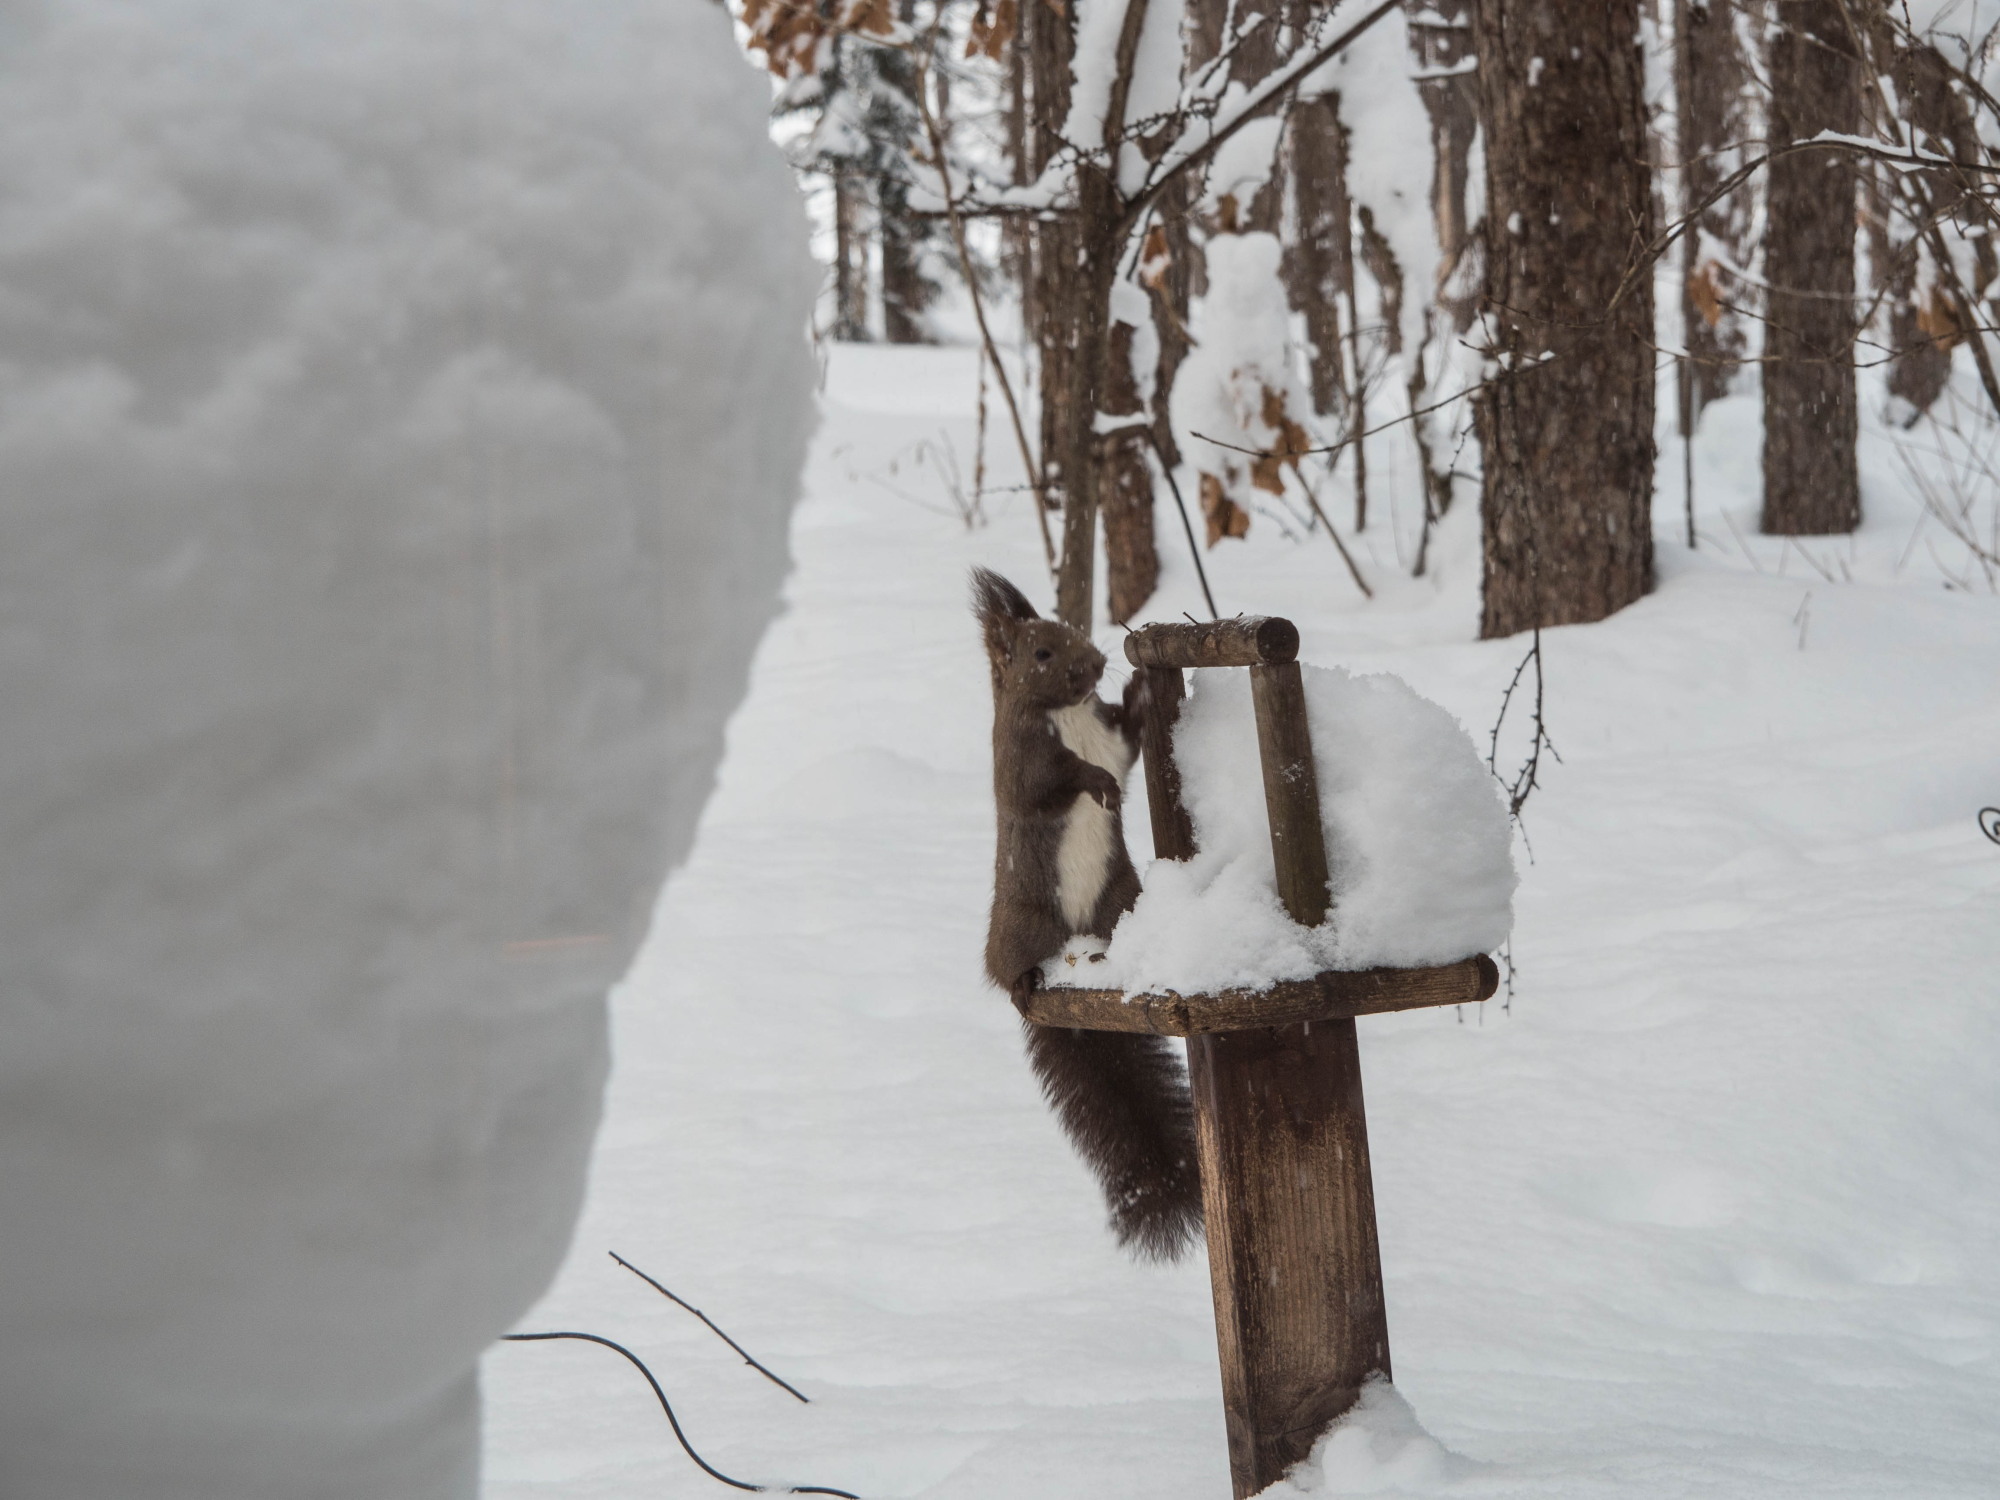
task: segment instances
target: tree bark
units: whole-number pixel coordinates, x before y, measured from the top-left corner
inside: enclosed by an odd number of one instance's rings
[[[1077,166],[1077,208],[1043,230],[1066,229],[1067,234],[1055,235],[1060,263],[1042,283],[1047,295],[1044,316],[1052,335],[1044,338],[1045,359],[1052,347],[1059,356],[1057,384],[1044,371],[1044,400],[1056,402],[1053,423],[1044,422],[1053,440],[1045,465],[1063,494],[1063,538],[1057,578],[1057,617],[1088,634],[1094,618],[1095,548],[1102,449],[1095,420],[1103,398],[1111,330],[1111,287],[1119,265],[1119,206],[1114,179],[1091,160]]]
[[[908,344],[930,342],[922,316],[935,290],[923,274],[919,254],[924,229],[908,207],[909,185],[899,171],[881,172],[875,182],[884,338],[889,343]],[[874,60],[882,84],[890,94],[912,102],[919,80],[911,59],[901,51],[880,48]],[[909,0],[903,0],[901,11],[906,24],[915,16]]]
[[[1124,624],[1138,614],[1157,587],[1160,567],[1153,526],[1154,494],[1148,430],[1151,423],[1132,368],[1133,326],[1120,320],[1112,328],[1100,409],[1109,416],[1129,419],[1135,427],[1098,438],[1097,493],[1102,514],[1109,616],[1113,624]]]
[[[1981,336],[1959,319],[1950,277],[1938,275],[1934,249],[1918,225],[1946,216],[1992,227],[1992,216],[1963,174],[1948,169],[1895,172],[1879,167],[1871,174],[1865,195],[1873,268],[1888,316],[1890,346],[1895,352],[1888,373],[1888,390],[1910,404],[1909,423],[1936,401],[1949,381],[1954,346]],[[1896,101],[1919,146],[1939,154],[1977,161],[1983,151],[1975,126],[1951,82],[1949,64],[1929,45],[1898,48],[1878,37]],[[1991,232],[1967,238],[1975,296],[1992,282],[1998,269]]]
[[[1475,420],[1483,450],[1482,522],[1485,564],[1482,636],[1502,636],[1537,626],[1600,620],[1644,594],[1653,570],[1650,517],[1654,398],[1651,277],[1644,269],[1625,279],[1653,232],[1636,0],[1481,0],[1474,16],[1488,180],[1486,301],[1501,378],[1476,398]]]
[[[1175,179],[1158,198],[1146,248],[1158,251],[1157,273],[1146,280],[1159,347],[1152,396],[1153,435],[1166,465],[1178,465],[1182,459],[1171,419],[1170,400],[1177,373],[1191,346],[1188,325],[1195,253],[1190,220],[1190,191],[1186,176]]]
[[[1479,82],[1472,25],[1474,0],[1406,0],[1408,45],[1419,72],[1419,93],[1431,122],[1434,166],[1431,193],[1433,219],[1441,256],[1432,296],[1460,334],[1468,331],[1478,306],[1478,280],[1464,275],[1469,257],[1477,258],[1478,245],[1468,211],[1471,159],[1479,121]]]
[[[1853,531],[1861,520],[1856,445],[1858,413],[1853,354],[1857,170],[1850,152],[1816,150],[1778,158],[1769,169],[1764,266],[1768,286],[1764,366],[1763,532],[1792,536]],[[1770,95],[1769,138],[1774,145],[1811,138],[1823,131],[1854,133],[1860,122],[1861,70],[1839,0],[1778,0],[1769,51]]]
[[[834,213],[836,243],[834,339],[844,341],[866,341],[867,335],[866,280],[866,238],[858,232],[859,192],[853,173],[842,166],[833,173],[835,202]]]
[[[1350,290],[1353,271],[1349,228],[1350,210],[1346,177],[1348,136],[1340,115],[1340,95],[1331,92],[1294,105],[1287,122],[1286,156],[1293,211],[1282,259],[1289,305],[1303,317],[1309,346],[1309,383],[1314,412],[1322,417],[1345,413],[1349,405],[1339,306]]]
[[[1678,0],[1676,47],[1677,151],[1685,212],[1709,197],[1742,162],[1743,143],[1757,135],[1755,111],[1748,92],[1751,75],[1745,40],[1739,33],[1740,12],[1733,0]],[[1743,316],[1725,304],[1739,298],[1739,273],[1752,259],[1753,188],[1746,184],[1696,214],[1697,229],[1684,237],[1682,336],[1689,363],[1681,417],[1682,432],[1691,433],[1703,407],[1725,395],[1749,348]]]
[[[1091,629],[1096,512],[1093,434],[1095,390],[1080,419],[1077,404],[1083,385],[1095,386],[1079,366],[1090,298],[1082,256],[1081,207],[1041,217],[1033,227],[1031,249],[1031,332],[1038,354],[1040,403],[1039,436],[1047,493],[1063,511],[1062,546],[1057,579],[1057,616],[1085,633]],[[1039,176],[1064,144],[1059,131],[1069,112],[1074,36],[1074,8],[1030,0],[1020,10],[1032,104],[1026,139],[1029,181]]]
[[[908,187],[899,177],[883,176],[876,183],[881,274],[881,294],[884,340],[894,344],[914,344],[931,342],[922,314],[930,302],[932,288],[923,276],[918,255],[916,223],[907,207]]]

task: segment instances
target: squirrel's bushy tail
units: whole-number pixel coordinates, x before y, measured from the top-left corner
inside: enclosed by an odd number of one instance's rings
[[[1198,1160],[1186,1078],[1164,1037],[1046,1027],[1025,1025],[1029,1058],[1047,1099],[1076,1149],[1100,1181],[1119,1243],[1141,1258],[1176,1260],[1201,1234],[1202,1212]]]

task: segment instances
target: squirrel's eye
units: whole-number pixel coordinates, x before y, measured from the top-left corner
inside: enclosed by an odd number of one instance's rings
[[[1044,647],[1037,650],[1034,654],[1037,661],[1047,661],[1051,659],[1053,655],[1053,651],[1049,648]]]

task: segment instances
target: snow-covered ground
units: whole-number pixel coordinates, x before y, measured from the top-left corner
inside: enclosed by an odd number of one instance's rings
[[[1606,623],[1546,635],[1548,725],[1562,755],[1527,808],[1511,1005],[1373,1018],[1361,1027],[1398,1393],[1332,1442],[1306,1490],[1520,1497],[1990,1497],[2000,1485],[2000,852],[1976,830],[1975,809],[2000,800],[2000,599],[1943,589],[1927,543],[1879,430],[1863,457],[1870,521],[1856,540],[1793,547],[1755,536],[1754,397],[1709,412],[1697,469],[1704,546],[1680,547],[1677,463],[1663,461],[1658,592]],[[624,1341],[650,1361],[703,1455],[738,1478],[957,1500],[1214,1500],[1229,1488],[1205,1268],[1132,1266],[1102,1229],[1099,1196],[1035,1094],[1010,1007],[978,971],[990,858],[987,676],[964,600],[967,565],[993,565],[1048,602],[1032,515],[1016,495],[989,495],[986,525],[965,526],[938,475],[947,449],[970,481],[975,369],[970,351],[835,348],[795,537],[788,612],[766,637],[692,856],[663,896],[653,937],[615,1002],[616,1068],[587,1208],[565,1271],[524,1329],[584,1329]],[[1207,556],[1220,607],[1296,618],[1308,661],[1400,674],[1484,738],[1524,642],[1476,643],[1475,500],[1463,492],[1424,581],[1397,581],[1391,530],[1379,519],[1361,550],[1381,597],[1363,604],[1325,538],[1283,539],[1269,519]],[[724,1494],[685,1460],[638,1373],[600,1347],[504,1344],[486,1358],[487,1493],[496,1500]],[[813,1398],[801,1406],[607,1257],[613,1250],[665,1282]],[[1154,618],[1201,608],[1175,525]],[[993,483],[1010,480],[995,423]]]

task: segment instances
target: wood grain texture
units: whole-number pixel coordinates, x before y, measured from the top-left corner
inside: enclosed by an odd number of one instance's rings
[[[1328,1425],[1353,1405],[1366,1379],[1391,1372],[1355,1024],[1345,1019],[1194,1037],[1188,1046],[1204,1195],[1204,1213],[1235,1496],[1242,1500],[1273,1484],[1306,1455]]]
[[[1306,927],[1317,927],[1331,910],[1327,860],[1316,773],[1307,720],[1300,668],[1295,661],[1252,666],[1250,675],[1278,893],[1292,919]]]
[[[1184,860],[1192,857],[1196,847],[1190,818],[1182,800],[1180,774],[1172,753],[1172,735],[1186,693],[1181,669],[1169,667],[1140,667],[1146,694],[1141,743],[1155,856],[1164,859]]]
[[[1300,643],[1296,625],[1280,617],[1249,616],[1203,624],[1154,623],[1127,635],[1124,652],[1133,666],[1186,668],[1240,666],[1295,661]]]
[[[1479,955],[1451,965],[1410,969],[1380,968],[1362,971],[1330,971],[1306,980],[1280,982],[1265,990],[1225,990],[1209,994],[1151,993],[1054,985],[1036,991],[1026,999],[1024,1013],[1030,1021],[1043,1025],[1187,1037],[1228,1031],[1290,1026],[1302,1022],[1354,1017],[1427,1007],[1477,1003],[1497,992],[1498,968],[1490,957]]]

